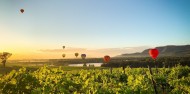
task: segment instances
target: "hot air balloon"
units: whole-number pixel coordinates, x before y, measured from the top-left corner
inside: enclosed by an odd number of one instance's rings
[[[24,13],[24,9],[20,9],[20,12],[23,13]]]
[[[75,53],[76,59],[78,57],[79,53]]]
[[[63,47],[64,50],[65,48],[65,46],[61,46]]]
[[[110,56],[106,55],[105,57],[104,55],[104,62],[108,63],[110,60]]]
[[[62,54],[63,59],[66,55],[67,54]]]
[[[86,54],[81,54],[81,58],[84,59],[86,58]]]
[[[150,49],[149,51],[149,55],[154,59],[155,62],[158,55],[159,55],[159,51],[155,48],[154,49]],[[158,94],[156,86],[156,84],[153,80],[153,76],[151,79],[154,86],[154,88],[155,94]],[[151,75],[153,75],[151,67],[148,66],[149,70]],[[156,61],[155,63],[156,67],[155,65],[156,69],[157,74],[158,72],[157,65]]]
[[[154,49],[150,49],[149,51],[149,55],[154,59],[156,59],[159,53],[159,52],[155,47]]]

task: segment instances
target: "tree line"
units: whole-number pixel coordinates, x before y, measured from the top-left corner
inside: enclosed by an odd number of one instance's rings
[[[109,63],[105,63],[101,66],[104,67],[123,67],[130,66],[131,68],[146,67],[148,66],[155,67],[155,65],[156,65],[161,68],[161,67],[165,67],[170,68],[168,67],[173,67],[179,64],[183,66],[190,66],[190,57],[161,57],[155,60],[155,61],[148,57],[142,58],[138,57],[140,58],[125,58],[118,60],[120,59],[112,59]]]

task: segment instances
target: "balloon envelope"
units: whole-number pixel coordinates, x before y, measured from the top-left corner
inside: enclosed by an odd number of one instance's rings
[[[20,12],[23,13],[24,11],[24,9],[20,9]]]
[[[159,54],[159,52],[156,48],[154,49],[150,49],[149,51],[149,55],[154,59],[156,59]]]
[[[62,54],[63,59],[66,55],[67,54]]]
[[[75,53],[75,56],[78,57],[79,53]]]
[[[65,47],[66,46],[62,46],[64,50]]]
[[[106,55],[105,57],[104,55],[104,62],[106,62],[106,63],[110,61],[111,57],[110,59],[110,56]]]
[[[81,58],[84,59],[86,58],[86,54],[81,54]]]

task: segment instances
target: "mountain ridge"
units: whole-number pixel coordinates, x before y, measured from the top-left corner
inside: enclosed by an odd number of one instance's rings
[[[179,56],[181,57],[186,56],[190,56],[190,45],[169,45],[165,46],[162,46],[154,47],[159,50],[159,55],[160,57],[165,56]],[[148,49],[146,49],[141,52],[139,52],[128,54],[122,54],[116,57],[147,57],[149,56],[149,52],[150,48]]]

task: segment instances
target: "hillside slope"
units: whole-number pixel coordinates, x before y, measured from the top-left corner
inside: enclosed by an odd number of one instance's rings
[[[168,46],[164,46],[156,47],[159,51],[159,56],[190,56],[190,45],[184,45],[178,46],[174,45],[170,45]],[[125,54],[123,54],[116,57],[145,57],[149,56],[149,49],[146,49],[140,53]]]

